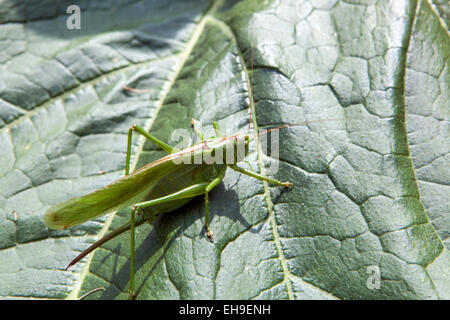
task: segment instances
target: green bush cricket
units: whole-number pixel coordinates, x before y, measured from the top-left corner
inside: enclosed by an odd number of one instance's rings
[[[151,135],[138,126],[133,125],[129,130],[125,173],[124,177],[96,191],[81,197],[71,199],[53,206],[47,210],[44,219],[47,226],[54,229],[64,229],[76,226],[97,217],[124,207],[133,206],[130,221],[98,241],[72,261],[68,267],[74,264],[103,243],[126,231],[131,230],[130,277],[129,288],[130,298],[134,298],[134,247],[135,227],[140,225],[149,220],[154,220],[158,214],[172,211],[184,205],[197,195],[205,195],[205,227],[207,236],[211,241],[214,237],[209,224],[208,193],[223,180],[227,167],[260,180],[288,188],[293,184],[289,182],[282,182],[242,168],[236,165],[248,152],[249,134],[238,134],[228,137],[222,137],[217,122],[212,123],[217,137],[205,139],[197,127],[197,122],[193,120],[194,130],[202,141],[189,148],[179,151]],[[170,154],[129,174],[133,130],[140,133]],[[135,219],[135,212],[142,213]]]

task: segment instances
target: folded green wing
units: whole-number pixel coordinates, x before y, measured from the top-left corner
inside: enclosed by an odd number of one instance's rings
[[[97,217],[141,201],[156,184],[169,173],[176,169],[177,165],[170,161],[165,161],[157,160],[129,175],[108,185],[101,189],[81,197],[73,198],[50,207],[45,214],[44,221],[47,227],[55,229],[64,229],[78,225]]]

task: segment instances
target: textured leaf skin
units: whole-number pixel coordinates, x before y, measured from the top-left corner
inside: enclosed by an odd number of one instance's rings
[[[202,197],[138,229],[136,257],[138,299],[450,299],[448,166],[449,148],[449,71],[448,6],[442,1],[222,1],[118,1],[113,4],[81,0],[82,29],[68,31],[66,24],[68,1],[2,2],[0,6],[0,256],[0,299],[73,298],[102,285],[107,290],[90,295],[89,299],[127,299],[129,238],[126,233],[101,247],[92,256],[68,271],[63,271],[69,262],[100,235],[123,224],[130,218],[125,209],[66,230],[49,230],[44,223],[43,214],[53,205],[97,190],[123,177],[127,131],[134,122],[170,145],[173,129],[188,128],[192,117],[206,125],[217,119],[226,135],[248,131],[248,107],[253,101],[255,127],[261,129],[292,122],[339,119],[280,131],[279,161],[263,154],[263,140],[257,140],[248,160],[253,169],[266,173],[270,165],[279,165],[273,177],[296,184],[289,193],[228,170],[223,182],[209,196],[215,242],[211,243],[204,237],[203,226],[204,207]],[[136,138],[133,150],[133,168],[139,168],[166,155],[154,145]],[[374,266],[381,274],[380,289],[367,286]],[[140,93],[123,90],[124,86],[147,90]],[[249,73],[253,61],[253,81]],[[253,96],[248,89],[253,82]]]

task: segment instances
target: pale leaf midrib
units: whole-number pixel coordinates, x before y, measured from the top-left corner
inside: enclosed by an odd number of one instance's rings
[[[276,223],[273,207],[273,204],[271,200],[270,192],[267,181],[263,181],[263,185],[266,202],[269,215],[268,219],[270,222],[276,248],[283,271],[284,281],[287,291],[288,299],[293,300],[294,298],[292,286],[290,279],[290,274],[281,244],[280,236],[278,232],[278,227]],[[245,77],[246,83],[249,91],[249,95],[251,114],[255,115],[255,109],[251,84],[249,72],[246,66],[244,58],[239,48],[236,37],[231,29],[223,22],[214,18],[209,19],[216,24],[235,41],[238,51],[239,56]],[[262,175],[265,175],[264,165],[263,164],[261,147],[258,136],[255,134],[255,142],[257,150],[258,163]],[[253,130],[258,133],[258,128],[255,116],[253,116],[252,119]]]
[[[143,127],[146,132],[149,132],[160,110],[163,106],[165,100],[192,51],[194,47],[201,35],[209,16],[213,14],[218,9],[220,2],[218,2],[209,8],[209,9],[202,17],[194,30],[190,39],[183,50],[178,54],[179,58],[178,66],[171,77],[170,81],[167,81],[162,90],[158,105],[153,115]],[[82,285],[89,271],[89,267],[95,253],[95,251],[88,259],[81,273],[78,281],[66,299],[74,299],[79,295]],[[139,156],[143,150],[145,139],[141,136],[141,140],[133,158],[133,160],[130,166],[130,172],[134,171],[138,162]],[[116,212],[110,214],[98,236],[100,238],[104,236],[109,229]]]

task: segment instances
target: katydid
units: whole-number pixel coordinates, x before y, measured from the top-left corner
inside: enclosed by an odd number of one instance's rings
[[[134,250],[135,228],[147,221],[153,221],[159,214],[172,211],[184,205],[198,195],[205,195],[205,224],[206,234],[209,239],[213,241],[213,233],[210,228],[209,205],[208,193],[221,182],[228,167],[243,174],[248,175],[259,180],[268,182],[281,187],[289,188],[294,185],[289,182],[282,182],[242,168],[236,165],[240,158],[247,155],[249,147],[249,134],[238,134],[228,137],[222,137],[217,123],[213,122],[216,137],[205,139],[197,126],[197,122],[193,120],[194,130],[202,142],[180,151],[161,141],[135,124],[129,129],[125,173],[124,177],[92,193],[57,204],[48,209],[45,215],[44,220],[47,226],[54,229],[66,229],[83,223],[97,217],[125,207],[132,207],[130,221],[112,232],[92,245],[71,262],[67,268],[77,262],[102,244],[130,229],[131,233],[130,273],[129,288],[130,298],[134,298]],[[153,142],[170,154],[146,165],[130,174],[130,165],[132,133],[135,131]],[[140,214],[135,218],[136,212]]]

